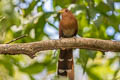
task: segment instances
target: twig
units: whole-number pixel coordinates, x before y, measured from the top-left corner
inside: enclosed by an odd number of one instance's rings
[[[17,40],[21,39],[25,37],[27,37],[27,35],[24,35],[20,36],[4,44],[9,44]]]
[[[0,22],[6,18],[3,16],[4,17],[0,16]]]

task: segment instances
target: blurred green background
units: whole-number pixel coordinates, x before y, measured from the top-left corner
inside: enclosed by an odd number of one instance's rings
[[[18,43],[25,43],[43,40],[56,39],[58,39],[59,20],[59,16],[56,11],[63,9],[61,8],[67,8],[71,10],[76,17],[78,21],[79,27],[78,35],[82,37],[93,38],[108,40],[115,40],[120,41],[120,0],[0,0],[0,44],[3,44],[12,40],[22,35],[28,35],[28,37],[23,38],[14,42],[14,43],[11,44]],[[0,80],[52,80],[50,79],[56,80],[56,70],[57,62],[59,51],[58,51],[54,54],[55,50],[49,50],[47,51],[42,51],[37,53],[35,58],[33,59],[25,55],[0,55]],[[82,49],[76,49],[75,51],[74,49],[75,75],[75,79],[78,80],[120,80],[120,54],[115,52],[106,52],[94,51]],[[82,73],[85,72],[84,74]]]

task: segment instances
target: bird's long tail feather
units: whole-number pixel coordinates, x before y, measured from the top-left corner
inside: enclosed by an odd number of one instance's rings
[[[64,50],[60,50],[59,58],[58,63],[58,72],[57,72],[59,76],[64,76],[69,77],[70,80],[74,80],[74,69],[73,60],[73,56],[72,49],[66,49]]]

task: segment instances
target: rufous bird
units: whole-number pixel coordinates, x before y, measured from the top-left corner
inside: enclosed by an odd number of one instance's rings
[[[62,9],[62,10],[58,12],[60,13],[62,17],[60,21],[59,28],[59,38],[70,38],[76,36],[76,35],[78,31],[78,25],[77,21],[75,17],[70,10],[66,9]],[[65,76],[69,78],[70,80],[74,80],[74,66],[73,61],[74,63],[73,58],[73,50],[71,49],[60,49],[60,52],[58,62],[58,69],[57,74],[60,76]]]

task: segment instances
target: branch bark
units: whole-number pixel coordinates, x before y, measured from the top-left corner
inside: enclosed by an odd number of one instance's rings
[[[107,51],[120,52],[120,42],[116,41],[106,40],[101,40],[89,38],[63,38],[65,39],[53,40],[49,40],[34,42],[29,43],[25,43],[9,44],[0,44],[0,54],[7,54],[12,55],[21,54],[25,54],[31,57],[34,57],[35,53],[40,51],[47,50],[59,49],[62,48],[60,49],[65,48],[77,48],[84,49],[95,50],[107,52]]]

